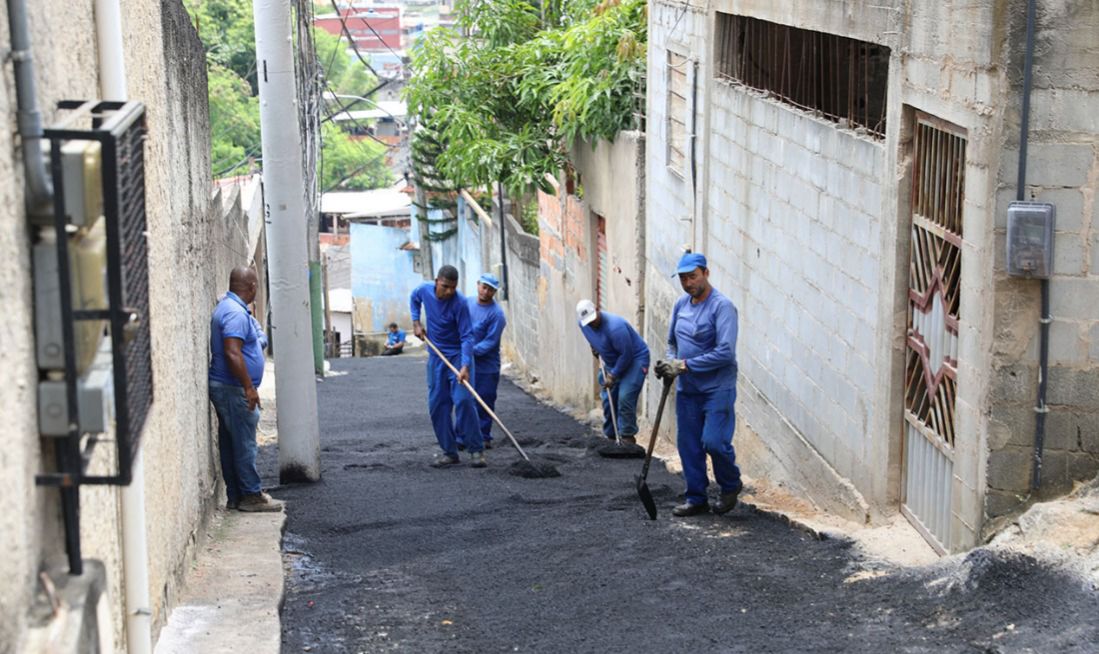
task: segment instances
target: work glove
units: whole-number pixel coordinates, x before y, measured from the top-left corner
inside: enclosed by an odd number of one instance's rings
[[[617,379],[611,372],[605,372],[603,379],[603,387],[608,390],[618,383]]]
[[[681,359],[675,359],[668,361],[658,361],[655,367],[655,372],[658,378],[670,380],[688,371],[688,369],[685,361]]]
[[[591,346],[591,351],[593,355],[594,356],[592,357],[599,358],[600,355],[598,350],[593,346]]]

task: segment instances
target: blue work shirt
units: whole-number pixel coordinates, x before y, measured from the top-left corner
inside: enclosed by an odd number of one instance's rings
[[[599,314],[601,321],[600,327],[596,330],[591,325],[581,326],[581,331],[591,346],[597,350],[609,372],[617,378],[621,378],[637,360],[642,360],[642,367],[648,367],[650,358],[648,347],[635,329],[623,318],[601,310]]]
[[[502,333],[507,323],[505,315],[499,304],[494,301],[487,305],[483,305],[474,297],[467,300],[471,317],[474,342],[474,355],[477,374],[485,373],[490,374],[499,373],[501,365],[500,346]]]
[[[211,330],[209,380],[241,387],[244,386],[230,371],[225,353],[223,339],[228,338],[236,338],[243,342],[241,350],[249,376],[254,387],[260,387],[264,370],[264,359],[263,350],[267,345],[267,338],[258,322],[251,314],[244,302],[234,292],[228,292],[219,302],[212,315],[210,326]]]
[[[410,312],[413,321],[420,320],[421,306],[426,313],[425,327],[429,340],[448,358],[461,357],[461,367],[472,365],[474,341],[470,314],[466,298],[458,292],[447,301],[441,301],[435,296],[435,282],[427,282],[416,288],[410,296]]]
[[[720,390],[735,389],[737,373],[736,344],[738,333],[738,312],[733,302],[715,289],[711,289],[709,296],[702,302],[692,305],[690,295],[685,295],[678,299],[674,307],[668,337],[668,358],[684,359],[689,370],[678,377],[677,390],[686,393],[708,393]]]
[[[391,346],[396,345],[405,341],[406,337],[406,333],[399,329],[395,332],[392,331],[388,332],[387,340],[386,344]]]

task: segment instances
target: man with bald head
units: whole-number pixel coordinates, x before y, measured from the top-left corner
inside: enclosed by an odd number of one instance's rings
[[[284,505],[263,492],[255,462],[257,449],[256,432],[261,408],[257,389],[261,385],[264,368],[264,350],[267,345],[267,337],[248,307],[255,299],[258,287],[258,276],[251,267],[237,267],[231,273],[228,291],[215,308],[211,321],[211,357],[209,371],[209,395],[218,417],[218,435],[221,466],[227,494],[227,508],[248,512],[281,511]]]

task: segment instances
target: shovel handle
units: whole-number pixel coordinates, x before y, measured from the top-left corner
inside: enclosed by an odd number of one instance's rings
[[[604,388],[603,391],[607,393],[607,399],[611,414],[613,428],[615,435],[616,443],[621,446],[621,440],[617,423],[616,413],[610,388]],[[602,358],[600,358],[600,369],[604,385],[606,382],[606,370]]]
[[[484,401],[468,382],[463,380],[462,383],[482,407],[508,436],[517,450],[526,461],[530,462],[530,459],[520,446],[517,440],[495,413]],[[423,339],[440,359],[444,362],[451,371],[459,378],[460,374],[459,370],[445,357],[425,334]]]
[[[665,404],[672,385],[672,379],[666,377],[663,381],[663,388],[647,451],[641,474],[639,479],[643,482],[647,477],[652,457]]]

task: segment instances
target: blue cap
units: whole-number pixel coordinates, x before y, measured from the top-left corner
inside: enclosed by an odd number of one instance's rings
[[[700,253],[686,252],[679,261],[676,272],[678,274],[690,273],[698,268],[708,268],[705,256]]]
[[[494,289],[499,289],[500,282],[493,274],[486,273],[481,275],[478,281]]]

